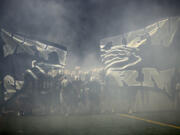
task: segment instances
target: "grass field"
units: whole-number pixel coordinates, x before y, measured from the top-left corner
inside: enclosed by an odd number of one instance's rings
[[[179,112],[159,112],[157,113],[138,113],[129,115],[127,116],[132,116],[137,118],[137,119],[126,117],[119,113],[113,114],[109,114],[87,115],[75,115],[66,117],[60,116],[23,116],[19,117],[15,116],[2,116],[0,119],[0,134],[4,135],[8,134],[12,134],[12,135],[16,134],[20,135],[27,134],[32,135],[36,134],[41,135],[45,135],[49,134],[54,135],[58,134],[59,135],[180,135],[180,117]],[[157,122],[159,122],[170,125],[170,126],[162,125]],[[143,120],[151,120],[156,122],[153,123]],[[170,127],[172,125],[178,128]],[[144,118],[143,119],[138,118]]]

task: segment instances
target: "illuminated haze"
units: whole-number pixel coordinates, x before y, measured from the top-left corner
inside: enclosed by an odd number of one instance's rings
[[[175,1],[165,1],[163,2],[159,0],[147,1],[149,0],[123,0],[78,0],[11,0],[5,0],[1,2],[0,11],[0,26],[13,31],[35,36],[51,41],[61,44],[67,47],[69,51],[68,55],[67,68],[74,68],[74,66],[82,66],[82,68],[89,68],[98,66],[98,68],[101,64],[99,56],[99,43],[100,39],[107,37],[121,34],[130,31],[141,28],[154,22],[162,18],[170,16],[179,15],[179,4]]]

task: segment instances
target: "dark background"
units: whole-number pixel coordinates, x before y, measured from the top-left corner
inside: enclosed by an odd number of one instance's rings
[[[9,30],[34,36],[61,44],[68,47],[69,52],[68,55],[68,67],[74,67],[75,65],[79,65],[83,67],[90,67],[99,66],[99,43],[100,39],[110,36],[117,35],[133,30],[143,27],[156,21],[162,18],[170,16],[176,16],[180,14],[179,5],[180,7],[180,2],[177,0],[109,0],[44,0],[1,0],[0,7],[0,26]]]

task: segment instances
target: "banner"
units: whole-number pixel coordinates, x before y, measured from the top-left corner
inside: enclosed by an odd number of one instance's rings
[[[170,82],[174,74],[175,68],[177,66],[177,62],[178,52],[176,52],[173,41],[179,27],[180,17],[171,17],[158,21],[143,28],[116,36],[106,38],[101,40],[100,43],[101,58],[105,69],[107,74],[112,76],[117,81],[120,86],[140,86],[153,88],[161,90],[167,90],[167,87],[169,87],[171,82]]]

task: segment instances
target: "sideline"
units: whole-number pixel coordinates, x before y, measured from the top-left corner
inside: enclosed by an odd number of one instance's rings
[[[173,128],[180,129],[180,126],[177,126],[173,125],[160,122],[146,119],[134,116],[126,114],[119,114],[120,116],[128,118],[133,119],[144,121],[148,123],[154,124],[162,126],[170,127]]]

